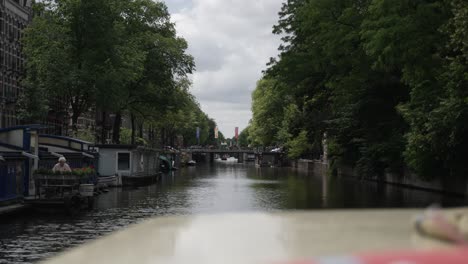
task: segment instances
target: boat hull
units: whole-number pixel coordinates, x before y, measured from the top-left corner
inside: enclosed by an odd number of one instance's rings
[[[128,186],[135,187],[151,185],[156,183],[160,180],[161,176],[161,172],[156,174],[150,175],[142,175],[126,176],[122,176],[122,182],[123,186]]]
[[[100,176],[102,177],[98,177],[97,186],[99,188],[116,187],[119,185],[117,176]]]

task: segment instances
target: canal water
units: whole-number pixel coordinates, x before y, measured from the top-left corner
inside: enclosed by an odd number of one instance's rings
[[[58,214],[50,215],[28,214],[0,219],[0,263],[33,263],[52,256],[68,248],[76,246],[111,232],[124,228],[129,225],[154,216],[221,213],[226,212],[236,212],[341,208],[384,208],[407,207],[425,207],[435,203],[445,206],[457,206],[467,203],[463,198],[447,196],[435,193],[349,179],[339,179],[310,175],[285,168],[257,168],[253,165],[239,164],[234,159],[226,161],[217,161],[212,165],[207,164],[186,168],[172,174],[165,175],[159,185],[137,188],[112,189],[95,200],[95,208],[89,212],[74,218]]]

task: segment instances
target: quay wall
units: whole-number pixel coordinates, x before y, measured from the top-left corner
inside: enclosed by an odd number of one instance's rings
[[[401,186],[410,188],[419,189],[463,196],[468,196],[468,180],[462,177],[457,178],[451,177],[439,178],[431,180],[423,180],[415,174],[406,169],[402,174],[387,172],[383,175],[379,176],[365,177],[359,175],[356,169],[350,166],[346,166],[340,165],[337,170],[338,177],[345,177],[377,182]],[[317,160],[299,160],[291,162],[292,167],[300,171],[305,171],[313,173],[315,175],[326,176],[329,172],[329,163]]]

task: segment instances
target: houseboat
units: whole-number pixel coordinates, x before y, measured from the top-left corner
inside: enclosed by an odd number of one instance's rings
[[[92,143],[74,138],[64,136],[44,135],[40,134],[38,138],[39,144],[39,159],[40,157],[38,168],[45,169],[50,169],[57,163],[57,159],[62,156],[66,157],[68,165],[72,168],[84,168],[91,167],[96,168],[98,164],[98,154]]]
[[[28,126],[19,126],[2,129],[0,129],[0,214],[7,212],[12,212],[24,208],[24,198],[35,193],[32,175],[32,171],[37,168],[38,152],[38,135],[37,131],[42,127],[38,125],[32,125]]]
[[[23,208],[24,184],[27,180],[27,176],[24,171],[26,160],[27,162],[27,157],[23,156],[21,152],[16,149],[9,148],[4,146],[0,146],[0,214],[19,210]]]
[[[93,205],[94,188],[97,183],[96,167],[98,155],[92,146],[93,143],[69,137],[50,135],[38,135],[39,158],[38,167],[33,174],[35,189],[36,191],[33,199],[28,199],[28,203],[36,209],[44,210],[44,209],[56,211],[57,209],[66,211],[72,214],[77,213],[83,209],[91,209]],[[59,157],[65,157],[72,171],[68,173],[58,174],[51,171]]]
[[[160,169],[159,160],[160,156],[157,150],[135,145],[98,145],[94,147],[99,154],[98,171],[99,176],[110,176],[117,175],[121,178],[123,186],[140,186],[149,185],[157,182],[161,175],[159,171]]]

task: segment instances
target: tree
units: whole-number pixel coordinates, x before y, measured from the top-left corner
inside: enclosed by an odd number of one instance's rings
[[[252,95],[252,108],[253,116],[249,131],[250,136],[254,144],[260,144],[258,145],[269,146],[275,144],[277,141],[277,135],[282,118],[282,114],[284,102],[284,98],[279,83],[272,79],[265,79],[265,78],[258,81],[257,86]]]
[[[250,128],[250,124],[249,126],[242,130],[240,134],[238,140],[240,148],[241,147],[249,147],[250,145],[250,139],[249,141],[250,134],[249,130]]]
[[[29,79],[23,81],[24,92],[19,96],[18,105],[18,118],[25,123],[33,123],[39,120],[45,119],[49,110],[48,104],[47,93],[45,90],[45,88],[31,83],[32,76],[30,75]]]
[[[47,88],[47,95],[51,98],[55,98],[55,106],[66,113],[71,107],[73,128],[75,132],[78,118],[94,104],[99,90],[106,89],[106,80],[110,79],[109,73],[115,52],[113,43],[117,36],[114,29],[114,22],[119,16],[118,10],[114,9],[112,0],[83,1],[77,0],[58,1],[52,0],[46,0],[36,5],[35,9],[40,15],[34,17],[31,25],[25,32],[25,36],[23,40],[24,52],[27,58],[27,74],[35,77],[27,77],[31,84]]]
[[[278,24],[274,28],[274,33],[282,35],[279,58],[270,60],[263,80],[253,95],[253,116],[250,136],[255,144],[265,145],[274,142],[285,145],[295,158],[308,154],[317,157],[322,151],[322,138],[326,131],[332,157],[339,163],[354,166],[365,177],[381,176],[387,171],[401,172],[407,165],[424,177],[439,175],[448,170],[453,177],[466,174],[467,167],[463,159],[467,153],[466,103],[467,71],[466,64],[467,4],[462,0],[448,1],[426,0],[422,1],[384,0],[353,1],[349,0],[288,0],[283,6]]]
[[[159,118],[159,114],[175,107],[181,95],[190,85],[185,76],[193,72],[194,66],[193,58],[185,53],[187,46],[186,40],[176,36],[175,26],[170,20],[170,15],[164,3],[147,0],[125,1],[121,8],[123,19],[120,25],[121,31],[120,42],[117,49],[122,52],[120,67],[116,67],[115,76],[114,95],[113,100],[106,100],[100,104],[102,108],[117,112],[114,128],[114,139],[119,139],[119,128],[121,112],[128,111],[138,119],[142,121]],[[140,58],[136,60],[131,58]]]
[[[468,169],[465,161],[468,153],[468,129],[466,125],[468,121],[468,67],[467,63],[468,53],[468,46],[467,42],[468,36],[467,24],[468,18],[468,4],[464,1],[452,1],[451,10],[452,16],[447,22],[445,18],[447,11],[444,7],[445,15],[434,27],[434,34],[439,35],[444,41],[439,40],[433,44],[431,57],[439,59],[433,65],[434,70],[427,79],[416,82],[417,78],[413,78],[416,84],[412,91],[412,100],[400,108],[411,128],[407,136],[408,140],[408,146],[405,152],[406,159],[411,167],[421,175],[430,178],[448,174],[451,179],[466,177]]]
[[[189,92],[190,83],[187,77],[195,68],[192,56],[186,54],[187,44],[183,38],[178,37],[165,3],[148,0],[68,0],[64,1],[46,0],[35,4],[36,14],[31,25],[26,31],[26,36],[23,41],[25,53],[28,58],[26,83],[28,88],[21,102],[22,113],[28,113],[32,109],[36,109],[37,116],[20,115],[25,120],[43,116],[47,106],[54,107],[59,111],[66,113],[71,109],[73,129],[76,133],[78,117],[92,108],[101,112],[104,117],[109,113],[115,113],[113,128],[113,143],[120,143],[120,131],[123,115],[129,115],[132,124],[131,143],[135,143],[136,131],[141,138],[147,122],[154,141],[155,136],[154,125],[163,115],[170,120],[184,121],[184,111],[194,109],[192,96]],[[34,95],[41,93],[45,98],[53,98],[48,101]],[[160,129],[171,129],[175,124]],[[105,124],[101,124],[103,133]],[[207,137],[207,128],[203,135]],[[168,132],[161,130],[161,135]],[[201,122],[207,121],[200,117]]]

